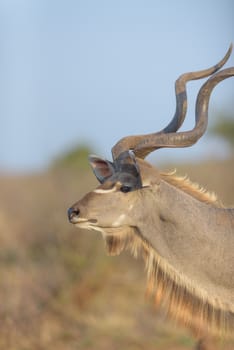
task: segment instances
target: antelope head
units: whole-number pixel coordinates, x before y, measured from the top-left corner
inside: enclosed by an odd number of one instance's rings
[[[201,71],[186,73],[180,76],[175,83],[176,101],[176,111],[170,123],[161,131],[149,134],[124,137],[112,149],[113,162],[90,155],[90,164],[100,185],[69,208],[68,215],[70,222],[81,228],[100,231],[105,239],[108,252],[112,254],[119,254],[126,246],[136,255],[141,251],[146,262],[149,286],[157,289],[155,300],[160,302],[163,298],[167,300],[169,312],[187,324],[202,327],[206,325],[217,330],[221,328],[223,320],[231,319],[227,326],[234,327],[234,265],[229,263],[234,261],[234,250],[229,248],[234,245],[234,212],[215,207],[215,200],[202,192],[196,190],[184,181],[182,185],[178,179],[170,180],[144,159],[152,151],[165,147],[189,147],[200,139],[207,128],[209,99],[213,89],[219,82],[234,75],[234,67],[220,70],[229,58],[232,50],[232,44],[223,59],[216,65]],[[185,118],[187,107],[186,82],[202,78],[210,76],[200,89],[196,100],[195,125],[193,129],[185,132],[178,132]],[[207,264],[207,249],[203,242],[209,242],[210,264]],[[218,255],[222,264],[222,270],[226,273],[218,273],[217,264]]]
[[[147,221],[146,212],[150,213],[153,204],[146,200],[148,196],[150,200],[150,192],[154,191],[157,186],[157,181],[159,184],[159,174],[157,170],[148,163],[141,159],[137,159],[132,152],[126,151],[121,153],[114,162],[104,160],[95,156],[90,156],[90,163],[95,174],[100,184],[95,190],[89,193],[80,201],[74,204],[68,211],[70,221],[78,227],[101,231],[106,241],[109,254],[121,253],[122,247],[120,242],[129,232],[140,233],[137,223]],[[147,211],[146,202],[149,206]]]

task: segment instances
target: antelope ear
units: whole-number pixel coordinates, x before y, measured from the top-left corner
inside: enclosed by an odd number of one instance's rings
[[[104,183],[106,179],[112,176],[115,172],[115,170],[113,165],[114,164],[109,161],[102,159],[94,155],[90,155],[89,157],[89,161],[93,171],[95,175],[100,183]]]

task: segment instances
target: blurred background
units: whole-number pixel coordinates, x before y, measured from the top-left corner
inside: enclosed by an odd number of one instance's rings
[[[144,298],[145,275],[142,261],[135,261],[127,252],[118,257],[107,257],[101,237],[96,233],[80,232],[67,222],[66,209],[95,186],[96,182],[88,166],[87,157],[90,152],[111,159],[111,148],[122,136],[160,130],[171,120],[175,110],[174,81],[184,72],[203,69],[215,64],[223,57],[234,38],[234,3],[230,0],[184,1],[91,1],[0,0],[0,300],[0,349],[125,349],[192,349],[195,342],[186,330],[176,328]],[[191,148],[174,150],[160,150],[148,158],[164,170],[176,168],[180,174],[188,174],[191,179],[216,192],[225,205],[232,205],[234,201],[233,161],[234,133],[234,79],[227,79],[216,87],[212,94],[209,111],[209,129],[204,138]],[[203,81],[188,83],[188,117],[181,130],[193,128],[196,95]],[[219,349],[234,349],[234,343],[221,341]],[[233,53],[226,66],[234,66]]]

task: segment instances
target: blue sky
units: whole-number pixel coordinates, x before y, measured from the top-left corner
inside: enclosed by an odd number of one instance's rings
[[[58,154],[78,144],[89,143],[97,154],[110,158],[110,149],[122,136],[159,130],[168,123],[175,111],[174,81],[183,72],[207,68],[222,58],[230,43],[234,41],[234,4],[233,0],[159,1],[104,1],[4,0],[0,1],[0,171],[31,171],[44,169]],[[153,155],[158,161],[167,160],[199,159],[219,154],[223,156],[227,150],[222,143],[207,136],[191,149],[173,150],[161,150]],[[221,110],[233,115],[234,103],[234,79],[229,79],[219,85],[212,95],[210,106],[210,125]],[[183,129],[194,127],[194,97],[202,81],[189,83],[189,101],[188,118]],[[228,66],[234,65],[234,52],[228,64]]]

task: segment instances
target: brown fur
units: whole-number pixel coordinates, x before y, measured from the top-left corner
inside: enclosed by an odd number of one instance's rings
[[[107,250],[111,255],[118,254],[125,248],[130,250],[134,257],[143,256],[145,263],[147,274],[147,295],[154,295],[155,304],[162,306],[166,309],[168,315],[180,323],[196,331],[197,335],[201,334],[206,330],[212,333],[231,333],[234,328],[234,312],[226,309],[217,300],[211,296],[204,296],[197,286],[192,285],[187,277],[181,275],[161,257],[157,253],[141,235],[132,228],[120,235],[107,235],[106,240]],[[201,201],[217,206],[219,203],[216,196],[207,192],[198,186],[193,184],[186,178],[177,177],[171,174],[162,174],[162,179],[186,192]]]

